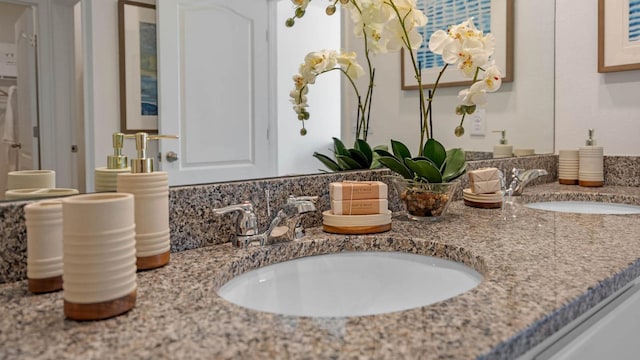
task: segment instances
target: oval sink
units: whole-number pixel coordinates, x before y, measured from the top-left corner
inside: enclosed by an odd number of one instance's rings
[[[614,203],[606,203],[590,201],[549,201],[547,202],[540,202],[525,204],[525,206],[529,208],[549,211],[575,213],[592,214],[640,214],[640,206]]]
[[[239,275],[222,286],[217,292],[221,297],[233,303],[250,309],[285,315],[319,317],[338,317],[372,315],[405,310],[435,303],[459,295],[476,287],[482,280],[482,276],[473,269],[462,264],[434,257],[398,252],[344,252],[332,254],[305,257],[267,266]]]

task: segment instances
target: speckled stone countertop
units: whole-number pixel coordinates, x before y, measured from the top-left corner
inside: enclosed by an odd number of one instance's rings
[[[516,217],[503,220],[500,211],[470,208],[457,201],[451,205],[445,222],[425,224],[394,218],[392,231],[378,235],[352,236],[326,234],[319,228],[309,229],[307,237],[298,241],[265,247],[240,250],[225,244],[174,253],[170,264],[163,268],[138,274],[138,300],[134,309],[119,317],[97,322],[77,322],[64,319],[61,292],[36,296],[28,294],[26,280],[0,285],[0,358],[18,359],[163,358],[251,359],[282,358],[357,358],[416,359],[515,358],[577,317],[640,274],[640,215],[596,215],[557,213],[534,210],[517,205]],[[390,314],[345,318],[307,318],[277,315],[249,310],[229,303],[216,295],[216,289],[228,279],[246,270],[296,257],[348,250],[403,251],[434,255],[462,262],[481,272],[485,278],[478,287],[457,297],[428,306]],[[640,188],[614,186],[594,189],[548,184],[528,188],[519,202],[553,193],[581,192],[580,198],[623,196],[626,202],[640,204]]]

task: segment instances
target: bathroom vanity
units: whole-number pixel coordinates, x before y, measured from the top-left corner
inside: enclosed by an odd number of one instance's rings
[[[27,292],[27,281],[15,281],[0,285],[0,357],[7,358],[247,358],[462,358],[513,359],[525,353],[640,276],[640,215],[600,215],[551,212],[527,208],[523,203],[553,198],[624,202],[640,205],[640,187],[614,185],[591,189],[547,183],[526,188],[509,217],[503,218],[499,210],[466,207],[460,199],[452,203],[445,221],[438,223],[421,223],[394,217],[391,231],[375,235],[340,235],[324,233],[317,224],[308,224],[306,238],[284,243],[244,249],[234,248],[218,235],[209,235],[211,240],[199,240],[206,231],[222,231],[214,226],[203,206],[193,205],[202,212],[203,224],[189,230],[172,224],[172,242],[181,237],[193,239],[191,243],[171,244],[193,249],[174,252],[170,264],[162,268],[138,273],[138,298],[135,308],[121,316],[97,322],[77,322],[64,319],[61,292],[35,296]],[[478,271],[484,278],[477,287],[453,298],[431,305],[398,312],[369,316],[320,318],[279,315],[251,310],[232,304],[217,295],[216,290],[233,277],[249,270],[299,257],[344,251],[395,251],[428,254],[462,263]],[[173,198],[172,210],[188,214],[187,206]],[[212,195],[203,188],[191,189],[211,203]],[[332,181],[337,175],[324,175],[313,179],[318,182]],[[321,197],[318,204],[320,211],[325,200]],[[199,241],[210,246],[194,246]],[[216,207],[222,200],[213,200]]]

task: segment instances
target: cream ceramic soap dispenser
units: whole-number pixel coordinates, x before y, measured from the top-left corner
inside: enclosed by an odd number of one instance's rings
[[[585,143],[585,146],[579,148],[579,160],[578,183],[580,186],[589,187],[600,187],[604,185],[604,168],[603,147],[597,146],[594,136],[594,129],[589,129],[588,134],[588,138]]]
[[[506,130],[494,130],[493,133],[501,133],[501,138],[498,144],[494,145],[493,150],[493,158],[500,158],[509,157],[513,156],[513,146],[507,144],[506,134]]]
[[[107,167],[100,167],[95,169],[94,187],[96,192],[113,192],[117,190],[117,175],[121,173],[130,173],[131,169],[128,165],[128,160],[127,156],[123,155],[122,151],[124,143],[125,134],[118,132],[112,134],[113,148],[113,154],[107,156]]]
[[[131,160],[131,173],[119,173],[117,179],[117,192],[134,194],[134,205],[136,232],[136,253],[138,270],[152,269],[166,265],[170,259],[169,201],[168,172],[154,172],[153,159],[147,157],[146,151],[149,140],[170,139],[177,139],[177,136],[167,135],[150,135],[142,132],[134,135],[126,135],[125,138],[135,138],[137,153],[137,158]]]

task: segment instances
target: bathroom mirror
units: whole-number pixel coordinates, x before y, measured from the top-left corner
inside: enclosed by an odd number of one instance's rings
[[[460,146],[470,151],[491,152],[493,144],[498,144],[499,136],[491,131],[506,129],[508,141],[515,147],[533,148],[538,153],[553,153],[554,61],[554,0],[545,0],[529,4],[519,1],[515,6],[514,82],[503,84],[501,91],[493,95],[481,126],[484,135],[466,135],[462,138],[454,138],[455,116],[450,108],[460,88],[442,88],[438,96],[444,99],[437,104],[438,120],[437,137],[449,147]],[[293,168],[280,171],[279,175],[298,173],[314,173],[324,167],[310,155],[315,151],[329,152],[332,136],[341,135],[347,144],[353,141],[352,119],[354,115],[350,107],[354,100],[346,92],[342,98],[340,134],[332,132],[330,136],[323,135],[323,142],[314,144],[299,135],[299,125],[288,101],[290,78],[297,70],[296,63],[303,62],[301,56],[287,59],[295,68],[281,71],[285,79],[278,87],[279,124],[283,124],[278,134],[278,162],[308,165],[306,169],[298,171]],[[417,91],[400,91],[400,54],[387,54],[376,59],[378,86],[375,103],[379,108],[372,124],[371,137],[374,144],[388,142],[389,138],[410,139],[415,131],[411,123],[413,114],[417,113]],[[72,30],[79,31],[81,22],[92,25],[89,41],[84,44],[100,44],[108,50],[117,47],[117,0],[0,0],[0,5],[4,3],[36,5],[48,3],[38,8],[54,12],[56,7],[71,8],[78,2],[83,6],[93,7],[94,13],[106,9],[92,19],[80,19],[91,12],[78,9],[71,12]],[[80,147],[79,155],[60,154],[50,167],[75,179],[86,173],[82,159],[89,157],[95,159],[93,166],[105,165],[98,162],[110,152],[110,137],[108,132],[94,139],[91,146],[84,147],[82,132],[96,125],[89,120],[76,124],[70,123],[75,141],[69,143]],[[95,112],[114,113],[113,122],[118,125],[117,49],[112,56],[84,65],[85,71],[113,72],[113,89],[103,89],[93,94]],[[50,85],[39,99],[71,107],[66,112],[83,119],[82,101],[82,80],[73,92],[61,93]],[[279,20],[290,16],[291,5],[289,0],[271,0],[284,10]],[[52,126],[41,126],[41,138],[63,136],[53,132]],[[344,35],[342,41],[349,47],[358,41]],[[51,156],[52,147],[44,146],[43,161]],[[84,188],[83,184],[60,184],[60,186]],[[325,3],[317,0],[312,2],[323,10]],[[397,126],[397,118],[407,122],[407,126]],[[285,29],[291,34],[297,34],[300,29]],[[318,129],[324,127],[321,119],[314,126]],[[468,118],[466,126],[469,132],[473,124]],[[312,97],[323,91],[314,87]],[[134,153],[130,146],[125,150],[131,157]],[[62,29],[52,26],[53,31],[61,30],[68,31],[69,27]],[[68,34],[70,41],[77,41],[77,37]],[[59,41],[66,36],[61,33],[56,35]],[[281,149],[280,144],[288,145],[288,149]],[[81,49],[86,54],[89,49]],[[54,67],[49,63],[49,71]]]

